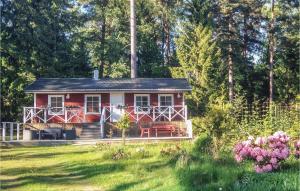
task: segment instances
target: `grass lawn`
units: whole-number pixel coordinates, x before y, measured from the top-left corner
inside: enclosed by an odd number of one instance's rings
[[[113,155],[121,145],[115,144],[109,147],[81,146],[71,146],[31,147],[1,148],[1,190],[32,190],[41,191],[46,190],[50,191],[55,190],[65,191],[70,190],[74,191],[89,190],[160,190],[164,191],[189,190],[270,190],[299,190],[299,161],[291,159],[285,163],[280,171],[271,173],[261,174],[257,174],[253,172],[250,164],[237,165],[233,160],[231,156],[221,156],[219,160],[214,160],[205,154],[197,152],[192,152],[191,142],[186,141],[179,143],[180,147],[188,150],[190,162],[186,165],[180,165],[175,156],[162,156],[160,152],[162,148],[175,148],[175,143],[131,144],[126,146],[125,153],[131,153],[125,158],[117,160],[112,159]]]

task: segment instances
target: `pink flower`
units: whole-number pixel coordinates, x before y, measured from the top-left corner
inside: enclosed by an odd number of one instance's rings
[[[248,139],[248,140],[252,140],[250,141],[254,140],[254,137],[253,136],[249,136]]]
[[[255,141],[256,146],[257,145],[261,145],[265,144],[266,141],[264,137],[258,137]]]
[[[263,169],[257,165],[255,167],[255,171],[258,173],[262,173],[263,171]]]
[[[243,161],[243,158],[241,156],[237,155],[235,155],[235,160],[239,163]]]
[[[245,146],[249,146],[253,143],[252,142],[251,140],[246,140],[248,141],[244,141],[241,143]]]
[[[298,141],[294,141],[296,142],[294,144],[295,148],[300,148],[300,140],[296,140]]]
[[[277,159],[275,158],[271,158],[270,161],[271,164],[277,164]]]
[[[272,171],[272,165],[270,164],[268,164],[264,166],[265,173],[266,172],[268,172]]]
[[[261,150],[261,155],[264,157],[268,156],[268,152],[264,149]]]
[[[260,155],[256,157],[257,162],[259,162],[263,161],[264,158]]]

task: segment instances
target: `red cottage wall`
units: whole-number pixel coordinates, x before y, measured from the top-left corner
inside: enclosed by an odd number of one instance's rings
[[[79,116],[83,119],[83,121],[88,123],[93,122],[99,122],[100,118],[100,114],[88,114],[84,115],[84,100],[85,94],[79,93],[75,93],[73,94],[69,94],[71,98],[67,99],[66,98],[66,94],[36,94],[36,107],[44,107],[48,106],[48,95],[65,95],[64,99],[65,101],[64,106],[77,106],[81,108]],[[109,106],[109,93],[102,93],[101,96],[101,106]],[[58,117],[54,117],[48,122],[53,123],[58,123],[63,121]],[[76,118],[72,118],[74,119],[70,122],[77,122]],[[64,119],[64,115],[60,116],[60,117]],[[48,118],[52,116],[47,114]],[[98,95],[100,94],[96,94],[94,95]]]
[[[138,95],[139,93],[129,93],[125,93],[125,105],[130,106],[134,106],[134,95]],[[183,104],[183,95],[181,92],[179,98],[176,96],[179,94],[175,93],[162,93],[165,94],[173,94],[174,101],[174,105],[177,106],[182,106]],[[158,106],[158,93],[150,93],[150,105],[153,106]],[[144,122],[151,121],[153,120],[149,117],[150,116],[144,115],[140,121]],[[132,112],[133,108],[131,107],[130,107],[126,110],[134,115],[134,112]],[[181,119],[179,116],[177,117],[175,117],[175,121],[178,118],[178,120]],[[175,108],[176,110],[180,110],[181,108],[177,107],[179,108]],[[152,116],[153,114],[152,112],[149,114],[148,115]],[[140,93],[141,94],[148,94],[146,93]],[[132,116],[131,119],[132,120],[134,120]],[[143,115],[142,113],[141,115]]]
[[[48,106],[48,95],[64,95],[65,105],[66,106],[77,106],[81,108],[79,116],[83,119],[83,122],[90,123],[95,122],[99,122],[100,120],[100,114],[84,114],[84,104],[85,94],[81,93],[70,93],[70,98],[66,100],[66,94],[36,94],[36,107],[44,107]],[[125,93],[124,98],[125,105],[130,106],[134,106],[134,97],[135,93]],[[94,95],[101,95],[101,107],[110,105],[110,94],[108,93],[103,93]],[[182,106],[183,102],[183,95],[184,94],[180,93],[180,98],[177,97],[178,93],[173,93],[174,101],[174,105],[177,106]],[[150,105],[153,106],[158,106],[158,93],[150,93]],[[56,123],[63,122],[62,119],[64,119],[64,115],[63,115],[59,117],[63,118],[61,119],[58,117],[54,117],[49,121],[48,122],[52,123]],[[146,116],[142,117],[142,121],[152,121],[152,119]],[[75,117],[71,122],[78,122]],[[129,107],[128,110],[129,111],[133,109],[132,107]],[[48,117],[48,118],[52,116],[47,113]],[[152,113],[150,113],[150,116],[152,116]],[[132,114],[134,114],[133,111]]]

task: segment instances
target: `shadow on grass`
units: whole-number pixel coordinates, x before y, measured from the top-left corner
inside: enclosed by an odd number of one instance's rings
[[[54,185],[64,184],[71,185],[77,183],[76,181],[84,180],[92,177],[98,175],[102,175],[110,173],[117,171],[121,171],[124,170],[124,166],[121,164],[90,164],[92,165],[85,164],[81,164],[69,165],[63,164],[54,165],[37,168],[15,168],[0,172],[2,175],[15,176],[21,174],[23,175],[19,177],[11,179],[1,179],[1,189],[16,188],[29,184],[48,184],[49,186]]]
[[[40,158],[44,158],[57,157],[61,155],[74,154],[82,154],[89,153],[89,151],[81,151],[63,152],[58,152],[52,151],[54,152],[40,153],[37,152],[33,154],[28,154],[28,152],[21,153],[15,154],[13,154],[1,155],[1,159],[2,161],[11,160],[22,160],[27,159]]]

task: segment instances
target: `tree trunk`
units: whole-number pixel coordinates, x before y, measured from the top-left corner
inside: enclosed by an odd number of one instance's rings
[[[131,42],[131,78],[135,78],[137,77],[136,56],[136,25],[135,8],[135,0],[130,0],[130,24]]]
[[[274,48],[275,44],[274,39],[274,21],[275,23],[274,14],[274,0],[272,0],[271,17],[270,25],[269,30],[269,99],[270,105],[273,101],[273,74],[274,56]]]
[[[104,13],[102,18],[103,20],[101,24],[101,35],[100,39],[101,47],[101,54],[100,54],[101,56],[99,72],[99,77],[102,78],[103,78],[104,73],[105,55],[105,41],[106,25],[106,19]]]
[[[125,146],[125,129],[123,128],[122,130],[122,134],[123,146]]]
[[[229,17],[229,26],[228,24],[229,30],[229,37],[228,54],[228,76],[229,92],[229,101],[232,102],[234,98],[234,92],[233,75],[233,61],[232,57],[233,55],[232,42],[232,27],[231,14]]]

